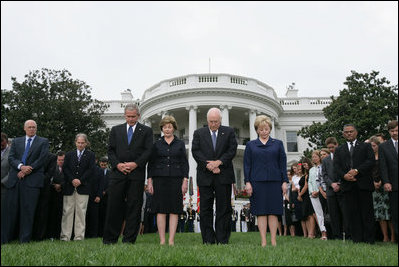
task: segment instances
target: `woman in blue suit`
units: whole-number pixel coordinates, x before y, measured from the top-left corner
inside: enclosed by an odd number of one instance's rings
[[[250,196],[251,208],[252,214],[256,215],[258,220],[258,226],[261,237],[261,243],[262,247],[266,246],[266,232],[268,222],[271,235],[271,244],[276,247],[276,237],[278,221],[277,215],[283,215],[283,195],[286,191],[288,180],[286,174],[286,156],[282,141],[270,137],[270,133],[272,128],[272,124],[270,118],[264,115],[256,116],[254,126],[259,138],[247,143],[244,156],[245,189]]]

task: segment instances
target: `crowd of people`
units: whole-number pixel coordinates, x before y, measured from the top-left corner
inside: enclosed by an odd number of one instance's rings
[[[280,235],[302,235],[307,238],[352,240],[358,242],[375,243],[375,222],[380,226],[384,242],[397,242],[398,124],[396,120],[388,122],[388,130],[391,138],[385,142],[382,135],[373,136],[364,142],[357,139],[357,130],[354,124],[343,125],[343,132],[346,142],[340,145],[332,136],[325,141],[326,148],[312,151],[311,159],[304,158],[290,166],[287,173],[287,158],[282,141],[271,137],[272,123],[268,116],[261,115],[256,117],[254,125],[258,138],[247,143],[244,154],[245,189],[251,200],[238,214],[230,200],[235,182],[233,162],[238,147],[233,128],[221,125],[221,111],[217,108],[210,108],[207,114],[207,126],[194,131],[191,152],[197,164],[197,183],[201,199],[200,207],[194,209],[191,202],[184,208],[183,198],[187,191],[189,167],[185,145],[174,133],[179,128],[174,116],[163,116],[159,126],[163,136],[154,142],[152,128],[139,123],[140,111],[136,104],[127,104],[124,111],[125,123],[112,127],[109,138],[107,156],[97,160],[95,153],[90,150],[89,136],[80,132],[74,139],[76,149],[65,152],[49,153],[49,139],[36,135],[38,125],[32,119],[24,123],[25,136],[14,138],[10,145],[6,134],[1,133],[1,243],[6,244],[17,238],[22,244],[34,240],[56,239],[67,242],[71,240],[81,241],[87,238],[101,237],[104,244],[116,244],[121,236],[123,243],[135,243],[138,234],[158,232],[160,245],[166,244],[166,233],[169,233],[168,244],[173,247],[176,232],[201,232],[203,244],[228,244],[231,231],[259,231],[262,247],[267,245],[266,232],[270,232],[272,246],[276,246],[277,231]]]

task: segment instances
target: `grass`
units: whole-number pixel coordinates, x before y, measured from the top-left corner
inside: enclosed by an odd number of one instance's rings
[[[229,245],[203,245],[201,235],[197,233],[182,233],[176,235],[174,247],[160,246],[157,234],[147,234],[138,237],[136,244],[124,244],[120,242],[114,245],[103,245],[101,239],[88,239],[78,242],[45,241],[20,244],[16,242],[1,246],[1,265],[24,266],[30,265],[83,266],[93,265],[120,266],[152,265],[159,266],[183,266],[216,265],[231,266],[272,265],[295,266],[299,265],[316,266],[324,265],[347,266],[359,266],[363,265],[372,266],[398,266],[398,245],[379,242],[373,245],[363,244],[355,244],[350,241],[344,242],[336,240],[323,241],[318,239],[311,240],[300,237],[277,237],[277,247],[270,246],[270,234],[267,237],[269,244],[265,249],[260,246],[260,237],[258,232],[250,232],[248,233],[232,233]]]

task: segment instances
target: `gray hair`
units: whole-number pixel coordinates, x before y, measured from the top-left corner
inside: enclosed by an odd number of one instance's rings
[[[78,133],[75,138],[75,142],[76,142],[78,138],[83,138],[87,144],[88,147],[90,144],[90,143],[86,134],[82,133]]]
[[[222,116],[222,114],[220,109],[215,107],[213,107],[209,109],[207,113],[207,118],[209,117],[210,113],[217,112],[219,115],[221,120]]]
[[[37,127],[37,123],[33,120],[29,119],[30,120],[26,120],[24,123],[24,127],[26,127],[27,123],[32,122],[33,122],[36,127]]]
[[[127,110],[132,111],[136,110],[138,115],[139,113],[140,115],[140,111],[138,105],[134,103],[129,103],[125,106],[124,111],[125,114]]]

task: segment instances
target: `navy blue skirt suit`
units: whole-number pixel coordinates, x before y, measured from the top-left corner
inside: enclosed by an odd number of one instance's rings
[[[244,167],[245,183],[250,182],[252,186],[253,190],[252,196],[250,197],[251,209],[251,213],[256,216],[271,215],[283,215],[283,195],[281,186],[283,182],[288,183],[286,163],[286,155],[282,141],[270,137],[266,144],[263,144],[259,139],[253,140],[247,143],[244,155]]]

